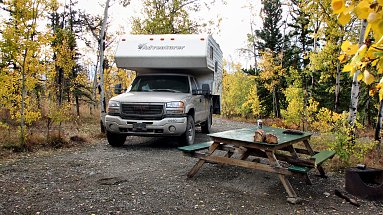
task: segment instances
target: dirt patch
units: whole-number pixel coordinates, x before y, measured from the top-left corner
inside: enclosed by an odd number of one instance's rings
[[[360,207],[355,207],[334,194],[335,189],[343,190],[344,181],[342,173],[332,172],[328,173],[329,177],[325,179],[311,175],[313,185],[307,185],[299,178],[291,178],[291,182],[297,193],[303,200],[302,204],[293,205],[286,202],[287,195],[276,175],[240,168],[209,164],[205,164],[199,173],[193,179],[187,179],[186,175],[197,160],[183,156],[181,152],[176,149],[178,143],[169,138],[155,138],[129,137],[124,147],[118,148],[110,147],[105,140],[79,148],[65,149],[44,155],[36,155],[26,156],[15,161],[8,161],[0,164],[0,214],[147,214],[308,214],[383,214],[383,203],[358,200]],[[214,119],[213,132],[252,126],[252,124]],[[208,140],[207,136],[198,132],[196,142],[200,142]]]

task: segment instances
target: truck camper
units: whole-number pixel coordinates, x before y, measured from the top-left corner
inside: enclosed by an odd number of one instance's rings
[[[219,114],[221,109],[222,75],[222,51],[214,39],[209,35],[128,35],[120,39],[115,56],[116,67],[136,71],[136,77],[127,91],[109,100],[107,112],[102,121],[110,146],[123,146],[127,136],[173,136],[178,138],[181,145],[189,145],[194,143],[196,126],[201,126],[201,132],[210,133],[212,122],[212,114]],[[121,90],[116,88],[116,92]]]

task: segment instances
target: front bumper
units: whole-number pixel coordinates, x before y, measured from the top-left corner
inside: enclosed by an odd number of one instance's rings
[[[176,117],[166,118],[159,120],[135,120],[123,119],[118,116],[105,115],[105,127],[108,132],[125,134],[135,136],[179,136],[185,133],[187,125],[187,117]],[[145,128],[134,126],[138,124],[144,125]]]

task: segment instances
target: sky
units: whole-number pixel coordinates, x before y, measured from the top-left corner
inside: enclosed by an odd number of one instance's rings
[[[247,34],[250,33],[250,9],[246,6],[250,0],[226,0],[226,4],[219,2],[209,11],[204,9],[197,14],[198,18],[205,17],[216,19],[217,15],[222,18],[220,29],[220,32],[214,32],[212,35],[215,40],[219,43],[224,55],[224,57],[228,62],[241,63],[243,67],[250,67],[251,62],[244,54],[240,54],[238,50],[240,48],[244,48],[246,45]],[[137,0],[131,0],[131,4],[125,8],[116,3],[113,3],[109,10],[109,19],[113,28],[118,29],[123,28],[126,33],[129,33],[131,28],[130,21],[133,16],[137,16],[142,13],[141,8],[141,1]],[[103,6],[100,5],[107,1],[83,0],[78,0],[78,7],[89,13],[96,14],[103,14]],[[256,9],[260,9],[261,5],[260,0],[252,1],[252,3],[256,5]]]

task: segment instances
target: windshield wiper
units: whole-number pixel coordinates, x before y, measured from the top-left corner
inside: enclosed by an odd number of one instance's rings
[[[181,91],[172,89],[152,89],[152,91],[163,92],[168,92],[181,93]]]

